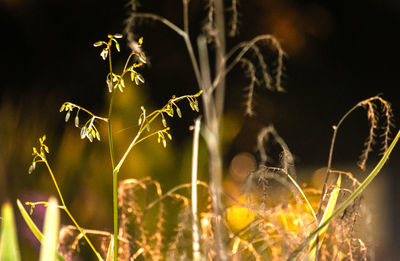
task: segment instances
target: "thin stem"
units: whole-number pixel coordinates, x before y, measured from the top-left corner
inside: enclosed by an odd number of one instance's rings
[[[319,215],[321,210],[323,201],[326,195],[327,189],[327,183],[329,176],[330,170],[331,172],[332,161],[334,149],[335,144],[338,130],[341,125],[348,116],[355,110],[359,107],[360,107],[361,102],[360,102],[349,110],[345,114],[339,121],[338,124],[333,126],[333,135],[331,141],[331,145],[330,147],[328,160],[327,169],[323,186],[320,203],[317,211],[317,215]]]
[[[183,4],[183,16],[184,30],[187,35],[189,35],[189,22],[188,15],[189,17],[188,6],[189,0],[182,0]]]
[[[114,245],[114,261],[117,261],[118,253],[118,202],[117,198],[118,188],[118,182],[117,173],[114,172],[115,164],[115,159],[113,139],[111,120],[115,91],[113,90],[111,95],[109,107],[108,118],[108,129],[109,147],[111,162],[111,164],[113,172],[113,183],[112,187],[113,191],[113,222],[114,236],[113,238],[114,242],[113,247]]]
[[[225,65],[223,62],[226,50],[225,38],[225,34],[224,1],[222,0],[214,0],[215,8],[215,14],[216,38],[216,51],[215,64],[216,66],[215,71],[215,75],[218,75],[225,70]],[[216,92],[215,104],[217,113],[218,121],[220,121],[222,116],[224,106],[225,88],[225,77],[222,77],[217,85]]]
[[[143,18],[152,19],[158,21],[162,23],[174,31],[183,38],[187,48],[192,64],[197,82],[199,86],[202,86],[201,82],[202,82],[200,75],[200,71],[199,68],[193,49],[188,33],[187,33],[183,30],[171,22],[167,19],[161,16],[155,14],[149,13],[133,13],[129,20],[131,21],[135,18]]]
[[[112,57],[111,52],[111,39],[110,39],[107,45],[108,47],[109,52],[108,54],[109,66],[110,74],[112,75],[113,70],[112,69],[112,62],[111,55]]]
[[[215,88],[216,88],[221,80],[231,71],[236,64],[238,64],[241,59],[257,42],[265,40],[270,40],[276,48],[278,52],[283,54],[283,51],[279,43],[274,36],[266,34],[267,35],[260,35],[252,39],[251,41],[239,43],[237,46],[233,47],[229,53],[221,60],[221,64],[218,66],[226,66],[215,78],[212,85],[214,89]],[[242,49],[229,65],[226,64],[227,60],[238,50],[240,49],[241,47]]]
[[[337,216],[347,208],[362,192],[372,181],[377,175],[387,161],[393,149],[397,143],[400,137],[400,131],[399,131],[390,146],[376,166],[368,176],[352,194],[334,211],[330,217],[326,219],[326,221],[319,225],[319,227],[310,234],[306,239],[290,256],[287,260],[293,260],[308,243],[311,240],[326,226],[328,225],[331,220]]]
[[[136,53],[132,52],[131,53],[127,59],[127,60],[124,67],[123,71],[123,75],[126,71],[126,69],[129,63],[130,59],[130,58]]]
[[[111,122],[111,118],[113,106],[115,91],[113,91],[111,95],[109,107],[108,116],[108,130],[109,144],[109,148],[111,160],[112,169],[114,169],[115,163],[115,158],[113,140],[112,127]]]
[[[114,169],[113,174],[116,175],[117,175],[120,169],[126,158],[136,143],[136,142],[141,134],[141,132],[138,132],[137,134],[130,144],[128,148],[125,152],[124,154]]]
[[[114,171],[113,172],[113,216],[114,236],[113,238],[114,242],[114,261],[117,261],[118,259],[118,199],[117,195],[118,189],[118,172]]]
[[[166,128],[162,130],[156,131],[138,140],[133,144],[136,145],[141,142],[148,138],[149,138],[159,133],[159,132],[163,132],[169,130],[169,127]]]
[[[190,183],[186,183],[177,186],[171,189],[160,197],[156,199],[149,204],[147,206],[145,210],[147,211],[148,210],[155,206],[155,205],[169,196],[173,193],[181,189],[188,188],[192,186],[192,184]],[[201,181],[197,180],[196,184],[199,185],[201,185],[205,187],[208,187],[206,183]]]
[[[43,159],[43,161],[45,164],[49,172],[52,179],[54,185],[55,185],[58,195],[63,206],[65,207],[65,202],[62,195],[58,185],[57,183],[54,175],[51,168],[48,163],[47,160]]]
[[[92,116],[92,118],[101,120],[107,122],[108,122],[108,118],[100,117],[95,115],[95,114],[88,110],[83,107],[82,107],[71,102],[66,102],[63,104],[69,103],[67,104],[74,106],[72,107],[78,108],[78,109],[83,111]]]
[[[101,256],[97,251],[83,230],[76,221],[73,217],[71,213],[69,211],[65,203],[62,195],[58,185],[56,181],[55,177],[51,168],[47,161],[48,160],[43,159],[43,161],[45,164],[49,172],[52,179],[53,183],[55,186],[59,197],[62,204],[63,208],[74,224],[86,240],[89,245],[99,260],[103,260]]]
[[[202,91],[199,92],[193,95],[186,95],[178,97],[174,97],[168,101],[168,102],[162,109],[156,110],[151,113],[145,117],[142,121],[141,125],[138,132],[131,142],[129,146],[122,157],[118,163],[114,168],[114,173],[118,173],[120,168],[126,159],[126,158],[134,146],[138,143],[149,137],[150,137],[161,131],[167,130],[168,128],[153,133],[141,139],[139,139],[141,135],[145,130],[149,124],[155,120],[160,114],[165,113],[169,105],[170,106],[175,105],[176,107],[175,103],[184,99],[191,99],[199,97],[201,95]]]

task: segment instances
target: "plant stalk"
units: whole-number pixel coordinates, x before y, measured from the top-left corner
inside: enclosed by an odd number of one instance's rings
[[[222,190],[222,163],[220,149],[220,139],[219,135],[220,125],[220,120],[218,116],[217,108],[213,93],[209,63],[207,45],[206,40],[204,36],[199,36],[198,41],[200,68],[202,79],[201,89],[203,90],[203,101],[205,120],[206,124],[205,129],[205,134],[209,157],[210,189],[212,205],[214,215],[215,239],[215,249],[217,253],[218,260],[226,260],[225,251],[225,247],[222,238],[222,228],[221,224],[222,210],[222,202],[221,198]]]
[[[56,181],[55,177],[51,168],[46,159],[43,160],[49,172],[53,182],[55,186],[63,208],[72,221],[79,231],[83,236],[99,260],[103,260],[101,256],[97,251],[91,242],[86,235],[86,234],[73,217],[72,215],[65,204],[64,200],[58,185]]]
[[[118,201],[117,197],[118,187],[118,176],[116,172],[114,171],[115,167],[115,159],[113,139],[112,131],[111,118],[112,112],[115,93],[115,91],[114,90],[111,94],[108,116],[108,128],[109,148],[111,161],[111,165],[113,170],[112,184],[113,202],[113,225],[114,235],[113,240],[114,240],[113,244],[114,248],[114,261],[117,261],[118,255]]]
[[[297,256],[307,245],[321,230],[328,225],[331,220],[337,216],[347,208],[362,192],[372,181],[378,174],[384,165],[387,161],[393,149],[397,143],[400,137],[400,132],[399,130],[396,136],[386,152],[376,166],[367,177],[351,195],[333,212],[331,216],[309,235],[306,239],[290,256],[287,260],[294,260]]]
[[[192,242],[193,254],[193,261],[201,261],[200,248],[200,238],[199,234],[200,228],[199,230],[197,203],[198,198],[197,197],[197,181],[198,159],[199,142],[200,126],[200,117],[195,120],[193,140],[192,164],[192,182],[191,193],[192,215],[193,216],[192,223],[192,234],[193,238]]]

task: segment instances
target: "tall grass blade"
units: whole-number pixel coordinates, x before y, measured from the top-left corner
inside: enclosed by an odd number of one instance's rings
[[[341,175],[339,175],[334,189],[332,190],[326,209],[320,222],[320,225],[324,223],[332,214],[334,211],[336,205],[340,190],[341,182]],[[317,233],[311,241],[309,251],[309,255],[308,253],[307,260],[310,261],[315,260],[317,252],[317,241],[319,241],[318,245],[318,249],[320,247],[324,237],[326,230],[327,232],[328,225],[326,225]]]
[[[113,235],[110,241],[109,247],[108,248],[106,257],[106,261],[110,261],[114,259],[114,250],[113,252],[114,246],[114,237]]]
[[[20,261],[20,253],[18,244],[17,239],[16,228],[14,216],[11,203],[7,202],[2,207],[2,213],[1,228],[0,251],[0,260],[5,261]]]
[[[41,249],[40,254],[40,261],[55,261],[57,258],[57,252],[58,238],[60,218],[60,213],[57,200],[53,197],[50,197],[48,204],[44,221],[44,238]]]
[[[323,223],[319,225],[319,227],[310,234],[302,244],[298,246],[294,252],[293,251],[288,260],[294,260],[298,255],[317,234],[328,225],[331,220],[337,216],[349,206],[362,192],[372,181],[377,175],[387,161],[393,149],[397,143],[400,137],[400,131],[399,131],[389,147],[376,166],[371,172],[368,176],[352,194],[334,211],[330,217],[326,219]]]

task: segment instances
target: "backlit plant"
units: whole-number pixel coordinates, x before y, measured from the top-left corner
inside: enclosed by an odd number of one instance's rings
[[[197,39],[198,53],[195,52],[189,33],[189,0],[183,0],[183,24],[181,28],[160,15],[137,12],[137,1],[131,1],[132,12],[127,22],[126,30],[131,51],[121,72],[114,70],[112,60],[112,50],[120,51],[120,34],[108,35],[107,40],[94,43],[95,47],[101,47],[100,55],[103,60],[108,60],[109,71],[105,81],[110,97],[107,117],[101,117],[82,107],[71,102],[65,102],[59,111],[65,112],[65,121],[69,121],[74,112],[74,125],[80,129],[80,137],[89,141],[102,140],[97,123],[107,122],[109,151],[112,168],[113,214],[113,233],[103,231],[84,229],[78,225],[67,207],[46,156],[49,152],[44,136],[39,139],[39,148],[33,148],[33,160],[28,173],[35,170],[38,162],[45,164],[55,186],[61,203],[59,208],[65,211],[75,225],[61,228],[59,251],[68,259],[72,252],[77,250],[81,239],[87,242],[99,260],[133,260],[141,258],[148,260],[283,260],[350,259],[365,259],[367,255],[364,242],[350,235],[361,203],[360,196],[365,187],[375,178],[387,160],[400,136],[400,131],[390,145],[389,140],[392,115],[390,104],[379,97],[372,97],[359,103],[345,114],[334,127],[325,180],[321,192],[311,188],[305,189],[297,184],[294,166],[294,159],[287,145],[272,126],[262,129],[256,140],[260,161],[256,169],[248,174],[241,197],[235,198],[223,190],[222,181],[223,168],[220,136],[224,107],[225,87],[225,77],[237,65],[241,64],[248,79],[245,113],[253,116],[253,102],[254,90],[257,85],[263,85],[269,90],[283,91],[282,82],[284,51],[275,37],[270,35],[262,35],[236,45],[229,52],[225,50],[225,31],[224,6],[222,0],[208,0],[207,21],[202,32]],[[136,38],[131,28],[137,20],[147,19],[160,22],[178,34],[183,40],[188,52],[199,91],[192,95],[174,96],[160,109],[148,112],[143,105],[137,121],[137,131],[119,159],[115,154],[112,125],[113,105],[116,93],[125,91],[128,79],[137,85],[145,82],[138,70],[148,62],[142,48],[144,38]],[[197,156],[200,127],[200,120],[196,120],[193,147],[192,183],[179,185],[164,193],[159,183],[150,178],[122,180],[118,187],[118,173],[135,145],[154,136],[165,147],[168,140],[172,140],[166,117],[183,116],[178,102],[186,100],[193,111],[199,111],[198,97],[202,96],[204,112],[204,123],[203,132],[209,155],[209,184],[197,179]],[[377,133],[379,118],[376,104],[381,105],[384,124],[383,156],[381,160],[361,184],[348,172],[332,169],[333,151],[337,133],[342,123],[352,111],[360,107],[367,108],[370,130],[359,164],[363,169]],[[265,148],[270,136],[282,148],[281,162],[275,166],[267,166],[268,158]],[[268,186],[271,181],[279,183],[290,194],[283,203],[273,204],[273,190]],[[237,32],[238,16],[237,1],[231,1],[229,35],[234,36]],[[269,44],[276,62],[274,69],[267,65],[259,46],[262,41]],[[211,43],[215,49],[215,72],[211,74],[208,47]],[[100,251],[88,236],[94,234],[104,238]],[[48,206],[48,202],[26,202],[32,209],[38,205]],[[82,124],[78,115],[85,112],[90,118]],[[223,204],[223,197],[229,198],[235,203],[230,206]],[[32,223],[21,209],[25,219],[32,229]],[[172,215],[177,220],[174,224],[166,217]],[[344,187],[344,180],[351,181],[351,187]],[[159,121],[162,127],[155,127],[155,121]]]
[[[104,60],[108,59],[110,71],[106,78],[106,83],[111,96],[109,107],[109,114],[107,118],[98,116],[86,109],[80,106],[70,102],[66,102],[60,107],[60,112],[66,112],[65,117],[65,122],[69,121],[71,114],[75,112],[74,123],[75,127],[80,128],[80,136],[82,140],[86,138],[91,142],[95,139],[100,140],[100,134],[95,124],[98,120],[108,124],[108,139],[112,165],[113,185],[113,201],[114,235],[118,235],[119,228],[118,223],[118,174],[121,167],[134,146],[150,137],[157,136],[157,141],[166,147],[167,139],[172,140],[170,132],[170,128],[167,123],[166,116],[172,117],[176,114],[180,118],[183,116],[178,104],[181,100],[187,100],[192,110],[199,112],[199,107],[197,98],[201,95],[202,91],[192,95],[186,95],[178,97],[174,96],[160,109],[148,113],[144,106],[141,107],[141,113],[138,119],[138,130],[128,147],[118,161],[114,154],[112,126],[111,124],[113,103],[114,97],[116,90],[122,92],[125,87],[125,76],[130,75],[130,80],[137,85],[145,82],[144,79],[136,69],[143,66],[146,62],[146,58],[142,52],[138,51],[143,42],[143,38],[138,39],[138,48],[130,53],[126,61],[124,68],[120,74],[114,73],[112,65],[112,47],[114,46],[119,53],[120,47],[117,39],[122,38],[120,34],[114,35],[108,35],[108,41],[99,41],[94,44],[95,47],[105,46],[102,50],[100,54]],[[44,163],[46,166],[56,188],[61,204],[60,208],[65,211],[74,224],[80,234],[79,238],[84,238],[92,249],[99,260],[103,260],[101,256],[87,236],[86,233],[103,234],[99,231],[90,231],[82,229],[78,224],[69,211],[65,203],[60,189],[46,156],[49,151],[49,147],[45,144],[46,136],[44,136],[39,139],[40,144],[39,149],[33,148],[33,160],[29,170],[30,175],[36,168],[37,163]],[[118,237],[112,237],[112,241],[110,245],[114,246],[112,253],[116,260],[118,253]],[[80,124],[79,115],[81,111],[89,115],[89,119],[82,125]],[[157,119],[161,120],[163,128],[152,130],[151,125]],[[36,205],[41,205],[47,206],[47,202],[27,202],[26,204],[31,206],[31,213]]]

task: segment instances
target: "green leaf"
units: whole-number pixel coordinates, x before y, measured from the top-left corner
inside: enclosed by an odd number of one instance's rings
[[[347,208],[362,192],[373,180],[377,176],[384,165],[387,161],[393,149],[396,145],[400,138],[400,131],[399,131],[381,159],[375,167],[370,173],[367,177],[359,186],[346,200],[341,203],[333,213],[308,236],[303,243],[298,246],[291,254],[288,259],[288,261],[294,260],[298,255],[307,245],[324,227],[328,225],[331,220],[337,216]]]
[[[109,246],[107,252],[106,261],[110,261],[114,260],[114,250],[113,252],[114,246],[114,238],[113,235],[109,244]]]
[[[2,219],[1,228],[0,251],[0,260],[5,261],[20,261],[20,252],[18,244],[17,237],[15,221],[13,212],[11,204],[7,202],[2,207]]]
[[[331,217],[333,212],[334,212],[337,200],[339,195],[341,183],[341,175],[339,175],[335,187],[332,191],[325,211],[319,225],[323,224],[330,217]],[[318,244],[318,248],[320,248],[322,244],[322,242],[324,238],[325,233],[328,229],[328,225],[326,225],[319,231],[311,241],[310,243],[309,252],[307,258],[310,261],[315,260],[316,252],[316,248],[317,238],[319,242]]]
[[[25,221],[28,226],[37,239],[41,242],[43,241],[43,235],[34,223],[30,216],[26,211],[23,205],[20,201],[21,200],[17,199],[17,205],[19,209],[21,214]]]
[[[40,253],[40,261],[55,261],[57,257],[57,251],[60,216],[57,200],[53,196],[49,200],[44,222],[44,239],[42,243],[42,247]]]

